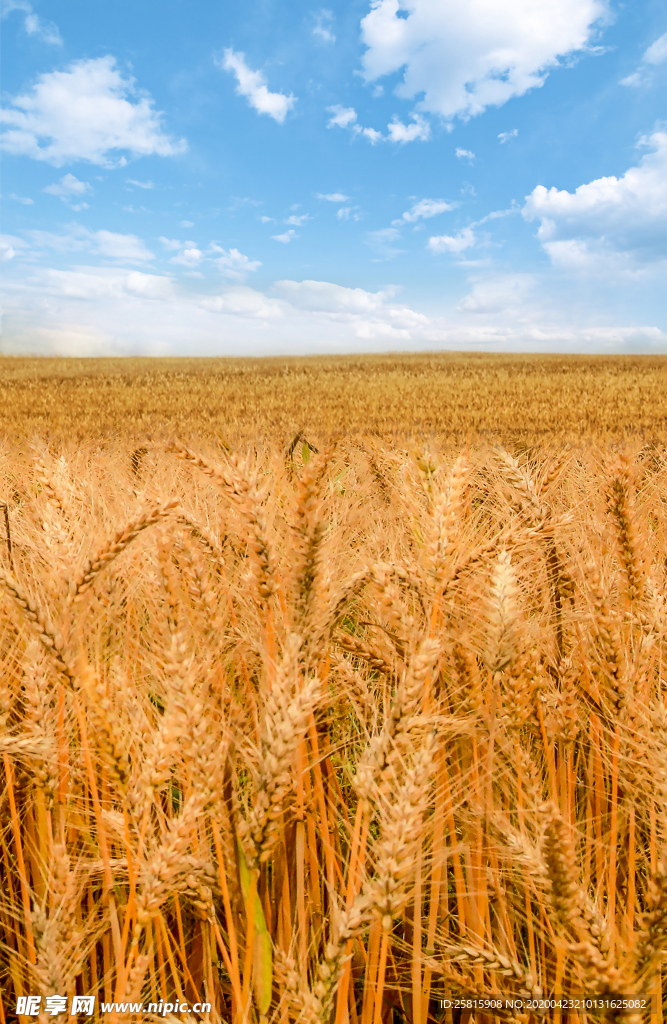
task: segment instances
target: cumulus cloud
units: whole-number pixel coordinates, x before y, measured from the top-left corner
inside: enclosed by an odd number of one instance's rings
[[[52,22],[42,20],[33,10],[32,5],[25,0],[4,0],[2,7],[2,14],[3,18],[13,11],[20,11],[24,16],[24,29],[28,35],[33,36],[41,41],[51,45],[62,45],[62,39],[56,25]]]
[[[385,137],[381,132],[372,128],[362,127],[358,122],[358,116],[355,108],[339,105],[334,105],[327,108],[331,116],[327,124],[328,128],[337,127],[349,130],[353,135],[365,137],[373,144],[380,141],[388,141],[400,144],[416,141],[425,141],[430,137],[431,129],[427,121],[418,114],[412,113],[412,123],[406,125],[396,117],[387,125],[388,133]]]
[[[285,233],[270,236],[275,240],[284,244],[290,243],[294,237],[297,237],[296,232],[293,228],[289,228]]]
[[[423,199],[414,204],[409,210],[404,212],[400,218],[392,222],[392,226],[399,226],[404,223],[414,223],[423,219],[429,219],[442,213],[450,211],[454,209],[456,204],[451,204],[443,200],[427,199]]]
[[[79,196],[91,190],[90,183],[79,180],[69,172],[61,178],[59,182],[48,185],[42,191],[46,193],[60,197]]]
[[[382,133],[372,128],[365,128],[357,123],[357,114],[354,108],[347,108],[340,105],[333,105],[327,109],[332,115],[327,124],[327,128],[337,127],[350,130],[354,136],[362,136],[368,139],[373,144],[383,139]]]
[[[510,131],[504,132],[498,134],[498,138],[501,144],[505,144],[508,140],[517,136],[518,134],[518,129],[515,128]]]
[[[59,182],[48,185],[42,191],[45,193],[56,196],[69,206],[76,212],[88,208],[88,204],[82,201],[77,202],[74,200],[80,200],[83,195],[92,191],[90,184],[80,180],[70,173],[68,173],[61,178]]]
[[[32,198],[20,196],[14,193],[8,194],[8,198],[23,205],[34,205],[34,201]]]
[[[317,198],[331,202],[336,203],[342,203],[348,201],[350,197],[342,193],[338,192],[328,194],[324,194],[318,193]]]
[[[246,98],[251,106],[259,113],[266,114],[274,119],[278,124],[283,124],[287,114],[294,106],[297,99],[290,92],[289,96],[279,92],[271,92],[268,88],[266,78],[262,72],[251,70],[245,60],[245,54],[226,48],[222,60],[216,60],[216,65],[235,75],[237,82],[236,93]]]
[[[430,137],[431,131],[430,126],[426,120],[418,114],[414,113],[411,116],[413,120],[411,124],[405,125],[395,117],[388,126],[389,139],[393,142],[403,144],[414,141],[427,141]]]
[[[227,251],[213,243],[210,251],[221,254],[214,260],[223,277],[242,283],[245,279],[248,273],[256,272],[263,264],[258,260],[252,260],[234,247]]]
[[[456,157],[459,159],[467,159],[471,161],[475,159],[475,155],[472,151],[457,147],[455,153]]]
[[[476,237],[472,227],[468,226],[463,229],[457,234],[453,236],[449,235],[435,236],[429,238],[427,245],[428,249],[435,254],[438,254],[447,252],[457,254],[475,245]]]
[[[357,121],[357,114],[354,108],[346,108],[340,105],[334,105],[327,108],[332,115],[328,122],[327,127],[331,128],[335,126],[343,128],[352,127]]]
[[[605,0],[468,0],[412,0],[404,7],[396,0],[376,0],[361,23],[363,41],[367,48],[363,58],[363,73],[367,83],[403,71],[403,78],[395,92],[399,96],[408,100],[423,95],[417,106],[419,112],[437,114],[447,119],[473,116],[543,84],[548,70],[558,64],[560,58],[589,46],[596,24],[606,13]]]
[[[144,189],[149,190],[154,188],[154,183],[150,180],[144,181],[140,181],[132,179],[127,179],[127,184]]]
[[[629,265],[645,264],[667,258],[667,132],[657,131],[644,143],[649,149],[637,166],[630,167],[621,177],[607,176],[581,185],[573,192],[537,186],[528,197],[522,212],[527,221],[539,220],[538,239],[554,261],[579,265],[599,263],[600,259],[611,258]]]
[[[652,79],[651,68],[667,61],[667,31],[657,39],[648,47],[643,56],[639,66],[635,72],[622,79],[620,84],[637,87],[647,83]]]
[[[135,157],[153,154],[167,156],[182,152],[186,147],[185,141],[176,142],[163,132],[161,114],[155,110],[152,99],[144,94],[138,95],[133,78],[122,76],[112,56],[74,62],[65,70],[41,74],[30,91],[10,98],[0,117],[7,127],[3,136],[3,149],[14,155],[23,155],[58,166],[70,161],[83,160],[103,166],[123,165],[128,161],[118,153],[126,152]]]
[[[192,246],[187,248],[183,248],[178,254],[170,259],[170,263],[178,264],[190,268],[197,266],[204,258],[201,250],[195,246]]]
[[[194,268],[205,262],[213,262],[223,277],[239,283],[243,283],[248,273],[256,272],[263,264],[258,260],[252,260],[235,248],[225,249],[213,240],[205,251],[199,248],[195,242],[191,240],[182,241],[161,236],[159,240],[166,251],[177,251],[176,255],[170,258],[170,263],[188,268],[191,276],[203,276],[198,273],[194,275]]]

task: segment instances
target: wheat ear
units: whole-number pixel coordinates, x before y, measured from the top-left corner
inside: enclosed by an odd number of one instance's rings
[[[81,599],[85,593],[92,585],[98,574],[109,564],[122,553],[125,549],[142,531],[158,522],[180,504],[176,498],[145,512],[136,520],[119,530],[110,540],[106,542],[93,558],[87,563],[78,576],[70,585],[69,600],[75,602]]]
[[[71,687],[76,688],[75,677],[73,671],[68,664],[65,650],[61,642],[47,624],[45,615],[39,607],[23,590],[19,583],[0,567],[0,583],[18,608],[23,616],[31,625],[35,631],[37,638],[48,653],[57,671],[61,673]]]
[[[607,491],[607,503],[615,523],[619,556],[626,576],[628,597],[631,602],[641,598],[644,594],[646,574],[640,553],[642,545],[642,538],[636,523],[635,498],[635,490],[633,478],[633,467],[628,457],[620,459],[614,472]]]
[[[267,601],[275,589],[274,572],[274,558],[269,544],[262,506],[256,480],[248,477],[242,472],[232,455],[227,466],[216,465],[210,461],[179,442],[172,442],[166,449],[182,460],[188,462],[210,478],[234,503],[242,515],[248,534],[249,549],[255,561],[259,594],[263,601]]]
[[[293,634],[288,641],[282,662],[278,667],[275,680],[264,706],[254,804],[247,820],[239,824],[239,834],[246,839],[250,848],[247,858],[249,867],[254,868],[268,859],[276,839],[286,797],[293,785],[293,760],[299,742],[305,734],[311,715],[319,700],[321,685],[317,677],[302,681],[298,666],[301,638]]]
[[[551,885],[550,901],[558,925],[569,941],[570,952],[582,969],[584,984],[589,991],[603,992],[613,987],[618,980],[618,976],[609,959],[609,940],[605,924],[592,907],[578,880],[579,872],[569,827],[553,804],[549,804],[542,808],[547,820],[544,844],[544,857]]]

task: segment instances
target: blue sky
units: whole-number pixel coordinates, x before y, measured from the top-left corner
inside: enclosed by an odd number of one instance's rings
[[[5,0],[2,9],[3,85],[2,255],[4,304],[2,352],[73,354],[264,354],[435,349],[667,352],[667,7],[657,0],[430,0],[364,0],[321,6],[299,0],[228,0],[137,0],[95,5],[81,0]]]

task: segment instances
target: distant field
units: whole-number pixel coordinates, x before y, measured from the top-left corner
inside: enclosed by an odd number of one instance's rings
[[[515,439],[610,440],[632,437],[660,441],[667,440],[667,357],[527,356],[446,353],[438,354],[264,359],[24,359],[5,357],[0,362],[0,429],[4,434],[78,437],[121,432],[143,435],[180,432],[219,435],[230,441],[261,435],[287,440],[300,430],[313,439],[350,434],[376,433],[396,437],[431,433],[454,443],[485,439],[508,443]]]

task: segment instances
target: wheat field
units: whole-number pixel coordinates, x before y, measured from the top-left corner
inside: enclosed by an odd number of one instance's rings
[[[494,1021],[661,1021],[667,926],[667,448],[613,427],[610,405],[596,410],[606,440],[569,444],[537,430],[534,440],[501,444],[490,419],[463,444],[421,431],[405,405],[401,430],[338,432],[323,416],[278,440],[280,422],[259,419],[245,437],[240,425],[192,430],[193,405],[182,428],[140,433],[137,419],[111,437],[92,431],[92,417],[67,439],[65,397],[54,388],[38,401],[65,410],[47,437],[17,440],[5,425],[0,494],[0,1024],[38,995],[40,1012],[18,1014],[19,1021],[65,1021],[74,996],[95,996],[92,1020],[222,1022],[232,1024],[490,1024]],[[636,1007],[628,1015],[613,1005],[622,996]],[[576,1007],[553,1009],[549,1001],[566,998]],[[143,397],[125,396],[138,416]]]
[[[140,445],[146,437],[169,437],[175,434],[222,438],[231,445],[263,437],[285,444],[300,430],[315,442],[369,432],[393,439],[433,435],[450,444],[463,445],[478,439],[503,443],[549,441],[604,444],[638,438],[667,444],[667,356],[597,356],[519,355],[447,352],[336,357],[241,359],[132,359],[32,359],[4,357],[0,364],[0,435],[15,439],[37,436],[54,439],[134,435]]]

